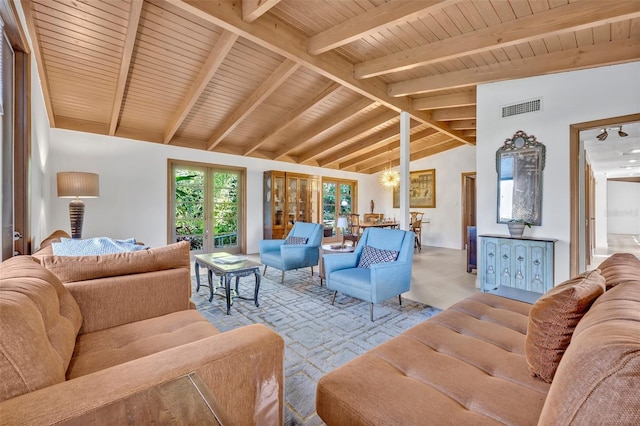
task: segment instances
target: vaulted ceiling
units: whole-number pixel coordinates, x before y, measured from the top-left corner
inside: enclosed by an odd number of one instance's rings
[[[27,0],[22,2],[34,49],[51,126],[186,147],[373,174],[399,161],[399,111],[407,111],[411,117],[411,160],[415,160],[466,144],[475,145],[476,88],[478,84],[640,60],[640,1],[498,0],[256,0],[228,1],[154,0]]]

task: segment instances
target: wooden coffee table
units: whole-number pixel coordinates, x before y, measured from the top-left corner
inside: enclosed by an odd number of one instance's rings
[[[255,302],[255,306],[259,308],[258,296],[260,281],[260,264],[238,256],[234,256],[224,252],[201,254],[195,255],[195,270],[197,286],[196,291],[200,289],[200,277],[199,270],[200,266],[206,267],[208,272],[208,283],[210,291],[209,301],[211,302],[215,293],[213,282],[213,275],[220,276],[220,284],[224,287],[227,306],[227,313],[229,316],[233,298],[240,298],[246,300],[251,300]],[[239,278],[252,275],[252,273],[255,277],[254,298],[248,298],[240,296],[238,292]],[[234,276],[236,278],[235,287],[235,293],[232,297],[231,280]]]

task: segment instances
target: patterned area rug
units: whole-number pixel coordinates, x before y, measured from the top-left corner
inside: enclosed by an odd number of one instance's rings
[[[205,267],[200,270],[202,287],[196,292],[196,278],[192,276],[193,290],[192,299],[201,313],[221,332],[256,323],[266,324],[285,339],[285,425],[322,425],[322,421],[315,412],[315,394],[317,381],[326,373],[434,315],[441,311],[430,306],[404,299],[401,307],[396,297],[374,306],[374,323],[369,320],[369,303],[339,294],[333,307],[330,302],[333,292],[321,285],[316,272],[312,278],[309,269],[286,272],[284,284],[280,283],[280,271],[268,268],[267,275],[262,277],[259,295],[260,307],[256,307],[252,301],[236,299],[233,304],[230,315],[226,315],[226,305],[222,290],[210,303]],[[239,293],[243,296],[252,297],[255,279],[251,276],[240,279]]]

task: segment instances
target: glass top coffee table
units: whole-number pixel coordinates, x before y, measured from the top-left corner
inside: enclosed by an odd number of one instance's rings
[[[200,277],[199,270],[200,266],[206,267],[208,272],[208,284],[210,291],[209,301],[211,302],[216,292],[213,285],[213,275],[220,277],[220,285],[224,287],[227,307],[227,313],[229,316],[231,306],[233,302],[233,298],[240,298],[246,300],[251,300],[255,302],[255,306],[259,308],[258,296],[260,281],[260,268],[261,264],[248,260],[242,257],[223,252],[212,253],[195,255],[195,270],[197,286],[195,291],[199,291],[200,285]],[[240,296],[238,292],[239,278],[252,275],[252,273],[255,277],[254,298],[248,298]],[[231,283],[231,279],[236,277],[235,286],[235,292],[232,296]]]

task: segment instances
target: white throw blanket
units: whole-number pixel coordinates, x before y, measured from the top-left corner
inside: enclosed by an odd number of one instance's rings
[[[150,248],[148,246],[137,244],[135,239],[132,238],[124,240],[119,240],[106,237],[100,237],[96,238],[82,239],[61,238],[61,241],[52,243],[53,254],[61,256],[75,256],[98,255],[144,250]]]

